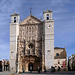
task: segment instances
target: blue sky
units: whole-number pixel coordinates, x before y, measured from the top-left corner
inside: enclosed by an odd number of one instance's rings
[[[9,36],[9,32],[10,20],[11,19],[10,15],[15,12],[19,13],[21,17],[22,21],[23,20],[28,16],[30,15],[30,8],[32,8],[32,15],[33,15],[38,18],[40,19],[42,17],[43,19],[43,11],[46,10],[47,10],[47,8],[52,10],[53,12],[53,19],[55,20],[54,25],[55,30],[54,31],[55,35],[54,36],[54,46],[57,47],[65,47],[66,45],[67,55],[68,56],[69,56],[75,53],[75,0],[0,0],[0,58],[3,59],[9,59],[9,38],[10,40]]]

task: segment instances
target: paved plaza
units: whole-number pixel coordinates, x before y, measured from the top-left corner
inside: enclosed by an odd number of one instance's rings
[[[75,75],[75,71],[70,71],[66,72],[56,72],[50,73],[52,72],[42,73],[34,72],[30,73],[30,72],[19,74],[10,74],[10,72],[0,72],[0,75],[64,75],[62,74],[67,75]]]
[[[0,75],[10,75],[10,72],[0,72]]]
[[[67,75],[75,75],[75,71],[72,71],[68,72],[56,72],[50,73],[52,72],[40,73],[36,72],[32,73],[34,72],[30,73],[23,73],[19,75],[38,75],[36,74],[41,75],[64,75],[62,74]]]

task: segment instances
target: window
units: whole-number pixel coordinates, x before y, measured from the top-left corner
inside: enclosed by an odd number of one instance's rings
[[[60,64],[60,62],[57,63]]]
[[[38,54],[40,54],[41,56],[41,51],[39,49]]]
[[[14,22],[16,22],[16,17],[14,17]]]
[[[30,50],[28,50],[28,54],[30,54]]]
[[[47,50],[47,52],[50,52],[50,50]]]
[[[48,21],[49,19],[49,15],[48,13],[46,18],[47,18]]]
[[[34,49],[33,54],[35,54],[35,50]]]
[[[31,43],[27,46],[29,46],[29,48],[33,48],[33,44]]]
[[[56,53],[56,56],[59,56],[59,53]]]

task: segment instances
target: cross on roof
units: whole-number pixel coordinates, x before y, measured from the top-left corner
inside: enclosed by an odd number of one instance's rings
[[[32,10],[31,12],[32,8],[30,8],[30,15],[32,14]]]

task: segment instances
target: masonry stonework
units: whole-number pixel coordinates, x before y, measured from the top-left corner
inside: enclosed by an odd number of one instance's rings
[[[48,10],[43,12],[44,21],[42,21],[38,19],[32,15],[29,16],[24,20],[20,23],[19,22],[20,17],[18,13],[17,15],[16,13],[11,15],[10,31],[10,71],[13,72],[26,72],[30,71],[31,68],[33,71],[37,71],[39,67],[40,69],[40,70],[44,71],[46,68],[46,70],[50,70],[52,65],[53,67],[54,65],[54,20],[52,18],[52,11]]]

